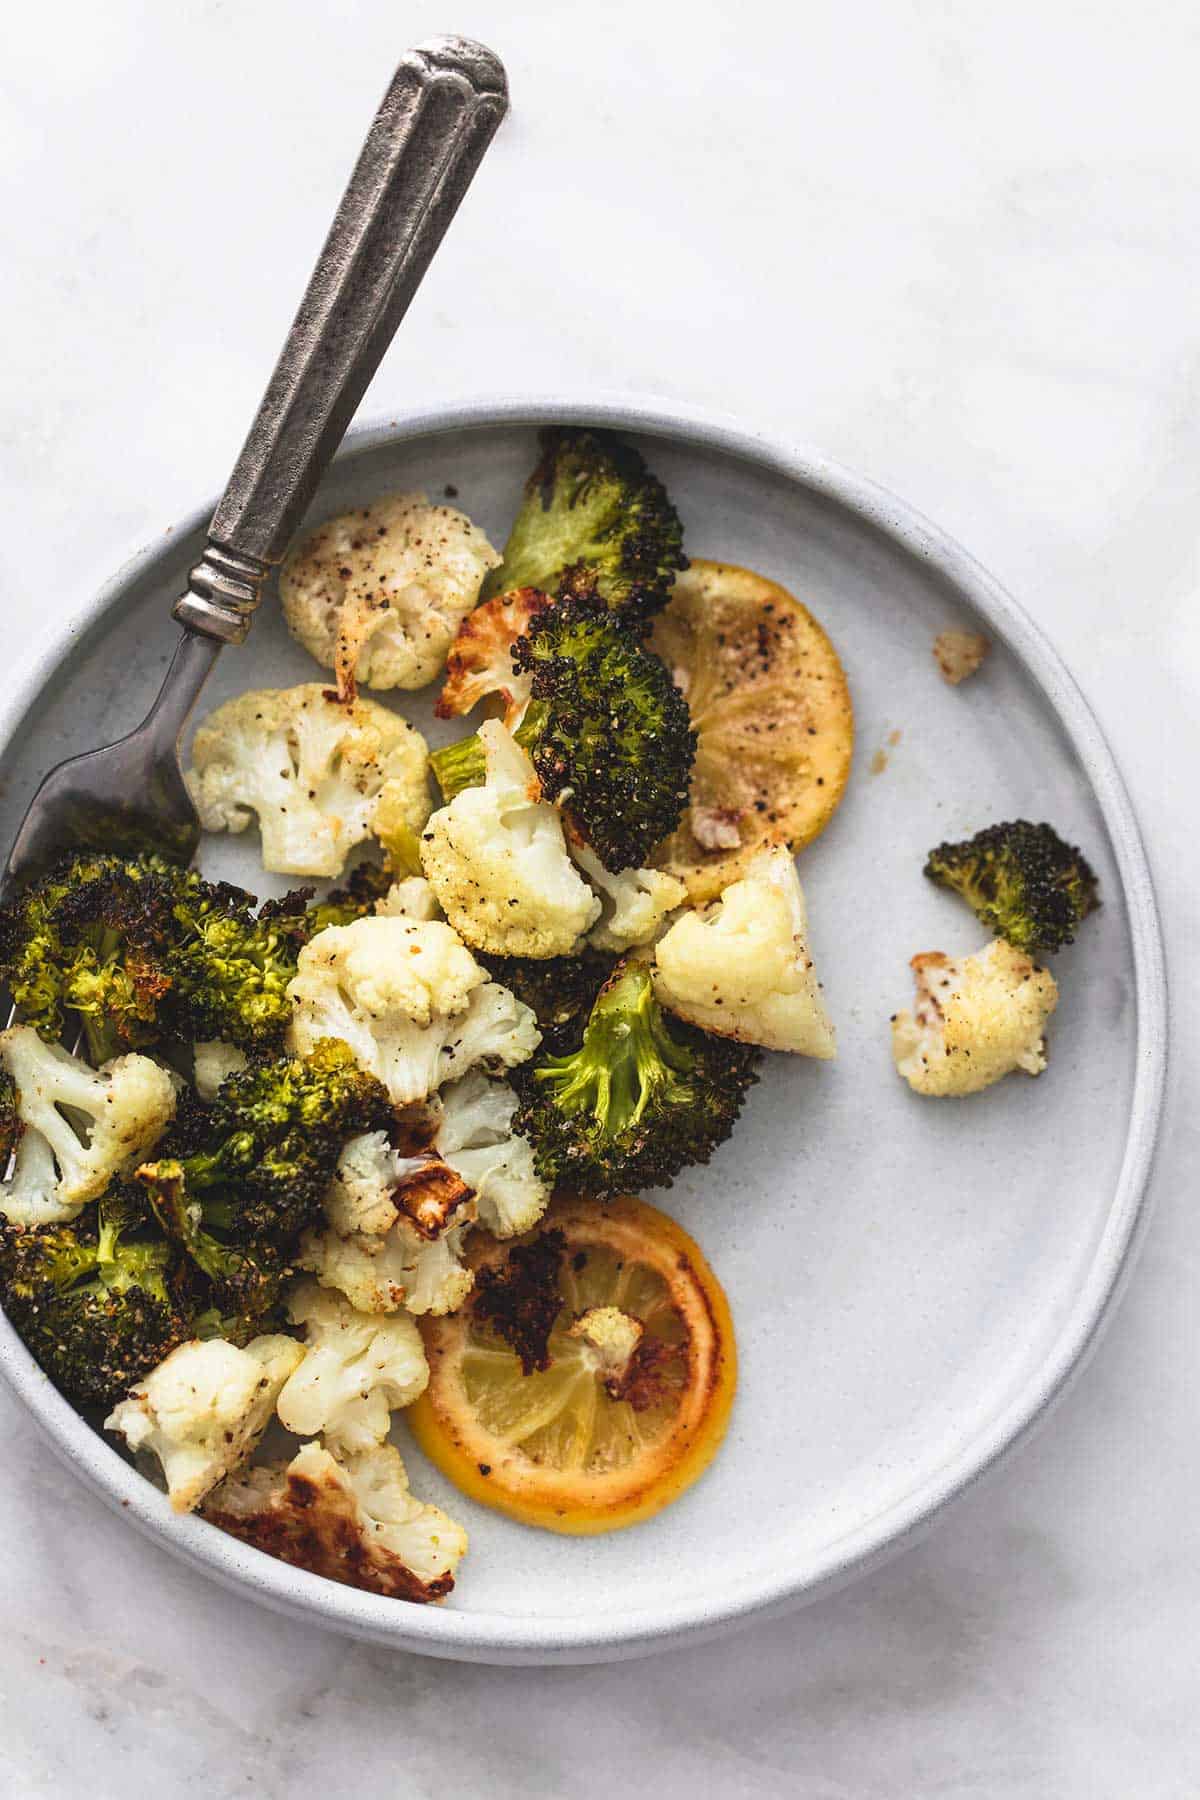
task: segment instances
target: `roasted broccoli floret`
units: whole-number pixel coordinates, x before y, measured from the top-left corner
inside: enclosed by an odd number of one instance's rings
[[[138,1205],[119,1193],[105,1198],[74,1224],[25,1227],[0,1221],[0,1296],[9,1318],[47,1374],[67,1397],[82,1407],[107,1407],[191,1333],[194,1308],[190,1279],[184,1259],[167,1243],[126,1238],[141,1220]]]
[[[290,1250],[301,1231],[320,1216],[321,1203],[346,1139],[390,1125],[393,1111],[383,1086],[358,1066],[347,1044],[325,1039],[306,1057],[283,1055],[255,1060],[225,1080],[211,1106],[184,1104],[156,1162],[143,1165],[137,1176],[152,1189],[164,1178],[173,1186],[182,1181],[188,1203],[200,1202],[205,1229],[220,1231],[233,1243]]]
[[[57,1040],[63,1033],[68,1011],[84,1026],[92,1061],[100,1062],[120,1052],[155,1042],[161,1034],[159,1015],[170,982],[158,952],[164,910],[157,876],[144,882],[139,876],[153,864],[87,854],[67,858],[0,909],[0,969],[20,1014],[48,1040]]]
[[[212,1290],[203,1317],[205,1328],[198,1336],[222,1336],[242,1343],[256,1332],[263,1317],[279,1304],[283,1278],[291,1269],[278,1244],[268,1241],[250,1244],[223,1241],[205,1226],[204,1205],[189,1193],[184,1164],[177,1159],[161,1159],[140,1171],[149,1208],[157,1225],[202,1274]],[[218,1201],[216,1208],[224,1217],[225,1207]]]
[[[208,883],[193,870],[169,870],[172,891],[165,960],[171,983],[169,1014],[175,1033],[190,1040],[221,1039],[248,1049],[275,1046],[281,1039],[292,1012],[285,989],[295,973],[297,952],[309,933],[304,912],[281,905],[265,907],[256,918],[253,897],[230,885]]]
[[[1033,954],[1052,952],[1072,942],[1079,923],[1099,905],[1097,877],[1078,848],[1067,845],[1049,825],[1019,820],[988,827],[962,843],[944,843],[930,852],[924,872],[932,880],[959,893],[985,927],[1021,950]]]
[[[705,1162],[731,1132],[749,1085],[756,1079],[757,1051],[752,1047],[717,1038],[665,1016],[654,997],[650,975],[645,966],[621,965],[594,1004],[579,1048],[571,1054],[538,1058],[514,1078],[524,1100],[512,1126],[533,1142],[535,1166],[543,1181],[602,1199],[655,1186],[668,1186],[684,1166]]]
[[[614,956],[586,948],[577,954],[540,960],[478,953],[477,958],[497,981],[533,1010],[542,1036],[542,1052],[557,1055],[579,1047],[585,1025],[599,991],[612,972],[616,961]]]
[[[510,533],[501,564],[485,579],[480,596],[483,601],[514,588],[532,587],[553,593],[564,580],[572,591],[593,590],[609,609],[643,620],[666,605],[677,572],[688,565],[682,549],[682,525],[661,483],[651,474],[640,454],[606,431],[555,428],[542,432],[540,458],[526,485],[525,498]]]
[[[247,1047],[279,1042],[291,1014],[285,990],[295,972],[297,951],[308,931],[303,911],[282,904],[254,916],[252,896],[233,886],[206,882],[198,873],[152,857],[134,859],[91,855],[70,857],[0,910],[0,973],[7,981],[20,1015],[50,1041],[62,1035],[68,1016],[83,1023],[92,1062],[168,1038],[221,1039]]]
[[[254,1061],[225,1079],[210,1107],[186,1096],[162,1155],[137,1170],[147,1208],[159,1228],[186,1256],[211,1288],[212,1332],[243,1342],[277,1304],[301,1234],[322,1216],[322,1202],[344,1143],[353,1136],[390,1124],[393,1111],[379,1082],[359,1069],[347,1047],[330,1039],[305,1058],[282,1056]]]
[[[621,621],[611,617],[593,596],[563,601],[535,616],[512,647],[513,670],[530,677],[530,705],[513,734],[533,761],[546,800],[558,800],[576,833],[590,845],[606,869],[616,871],[645,864],[655,846],[675,828],[686,806],[696,741],[686,701],[661,659],[641,646]],[[430,762],[446,797],[483,778],[483,754],[476,737],[434,753]]]
[[[636,644],[627,631],[600,610],[591,598],[563,602],[534,618],[513,649],[514,669],[532,674],[532,703],[545,705],[546,715],[530,754],[547,799],[560,799],[568,816],[608,870],[615,871],[644,864],[655,846],[675,828],[686,806],[697,741],[685,699],[660,658]]]

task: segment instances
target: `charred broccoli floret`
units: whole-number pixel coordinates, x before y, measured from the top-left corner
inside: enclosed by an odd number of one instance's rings
[[[666,605],[677,572],[688,565],[682,549],[682,525],[661,483],[651,474],[640,454],[606,431],[556,428],[542,432],[540,458],[526,485],[525,498],[510,533],[501,564],[485,579],[480,597],[483,601],[514,588],[533,587],[553,593],[565,579],[571,591],[593,590],[609,609],[643,620]]]
[[[609,871],[644,865],[655,846],[674,830],[686,806],[697,740],[685,699],[660,658],[641,647],[590,599],[564,601],[534,618],[513,649],[514,669],[532,675],[532,703],[545,705],[545,719],[529,752],[547,799],[562,799],[565,811]]]
[[[169,982],[156,948],[164,910],[157,879],[140,880],[143,864],[106,856],[85,854],[66,858],[0,910],[0,969],[21,1016],[50,1041],[62,1036],[68,1012],[83,1025],[94,1062],[156,1041],[161,1034],[158,1018]]]
[[[295,973],[297,951],[307,934],[304,914],[283,904],[255,916],[252,897],[232,885],[207,883],[198,873],[150,856],[138,859],[88,855],[70,857],[0,910],[0,970],[22,1017],[50,1041],[60,1037],[69,1016],[83,1024],[92,1062],[169,1038],[222,1039],[247,1047],[278,1043],[291,1016],[285,988]]]
[[[151,1214],[161,1230],[192,1262],[211,1287],[210,1304],[204,1315],[207,1329],[198,1335],[221,1335],[237,1341],[255,1333],[263,1316],[279,1303],[283,1278],[290,1266],[276,1243],[227,1243],[206,1228],[203,1203],[190,1196],[184,1164],[176,1159],[161,1159],[140,1171]]]
[[[393,1112],[382,1085],[358,1068],[347,1046],[327,1039],[307,1058],[280,1056],[257,1060],[226,1078],[210,1107],[185,1096],[163,1153],[137,1171],[147,1206],[159,1229],[176,1243],[209,1284],[221,1334],[236,1339],[276,1305],[301,1233],[320,1218],[322,1201],[345,1141],[361,1133],[387,1127]]]
[[[297,953],[309,934],[304,912],[281,905],[266,907],[255,917],[253,897],[232,885],[208,883],[193,870],[169,869],[170,915],[164,930],[164,960],[171,983],[168,1015],[175,1033],[191,1040],[219,1039],[250,1049],[278,1044],[292,1014],[286,990],[295,973]]]
[[[125,1235],[140,1223],[140,1208],[120,1194],[104,1198],[73,1224],[24,1227],[0,1220],[0,1295],[9,1318],[47,1374],[67,1397],[82,1407],[106,1407],[192,1333],[194,1312],[191,1284],[184,1259],[166,1241],[139,1241]]]
[[[621,965],[594,1004],[579,1048],[571,1054],[538,1058],[514,1077],[523,1101],[513,1127],[533,1142],[536,1171],[546,1183],[603,1199],[656,1186],[668,1186],[683,1167],[705,1162],[732,1130],[749,1085],[756,1079],[757,1050],[668,1020],[655,999],[648,970],[641,965]]]
[[[541,1052],[557,1055],[579,1047],[585,1025],[599,991],[614,970],[615,956],[587,948],[576,954],[540,960],[475,952],[477,960],[484,965],[493,979],[533,1010],[542,1035]]]
[[[241,1245],[278,1248],[283,1259],[305,1227],[315,1221],[343,1144],[352,1136],[389,1126],[393,1110],[381,1083],[358,1067],[348,1045],[326,1038],[306,1057],[283,1055],[255,1060],[224,1080],[212,1105],[183,1104],[158,1160],[139,1169],[137,1177],[153,1190],[163,1178],[175,1189],[181,1182],[186,1203],[200,1203],[204,1226]],[[178,1193],[159,1215],[164,1221],[181,1202]]]
[[[988,827],[962,843],[944,843],[930,852],[924,871],[931,880],[960,894],[987,928],[1022,951],[1033,954],[1052,952],[1072,942],[1079,923],[1099,905],[1097,877],[1078,848],[1067,845],[1049,825],[1019,820]]]
[[[547,800],[558,800],[577,833],[589,843],[604,866],[614,872],[644,864],[655,846],[675,828],[686,806],[696,743],[686,701],[661,659],[642,647],[620,620],[612,618],[593,596],[561,602],[534,617],[511,649],[514,672],[530,676],[530,705],[514,734],[533,762]],[[484,778],[484,758],[477,737],[433,753],[431,765],[448,801],[460,789]]]

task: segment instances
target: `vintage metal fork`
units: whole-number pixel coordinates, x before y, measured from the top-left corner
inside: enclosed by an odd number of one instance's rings
[[[199,839],[199,823],[181,774],[179,738],[221,647],[244,640],[266,576],[281,558],[509,104],[504,68],[492,52],[471,40],[442,36],[404,55],[372,125],[232,476],[211,523],[206,547],[173,611],[182,633],[159,695],[142,724],[119,742],[67,760],[44,777],[11,847],[0,894],[35,875],[60,852],[78,847],[156,847],[177,861],[190,861]]]

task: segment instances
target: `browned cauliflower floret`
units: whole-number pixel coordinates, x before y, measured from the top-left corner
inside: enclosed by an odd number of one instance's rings
[[[475,604],[483,578],[500,560],[482,532],[461,512],[451,506],[432,504],[421,493],[405,493],[382,499],[323,523],[290,553],[279,576],[282,607],[292,633],[322,666],[336,671],[341,698],[353,697],[357,683],[381,689],[422,687],[437,677],[460,622]]]
[[[298,1256],[299,1266],[314,1273],[321,1287],[337,1289],[360,1314],[388,1313],[403,1309],[416,1314],[442,1314],[457,1310],[471,1289],[473,1276],[462,1260],[463,1237],[477,1217],[475,1193],[467,1182],[433,1153],[407,1157],[392,1148],[383,1132],[375,1132],[353,1139],[346,1145],[325,1202],[327,1229],[306,1233]]]
[[[310,1054],[324,1037],[348,1043],[360,1065],[381,1080],[398,1106],[423,1099],[434,1089],[480,1065],[509,1068],[527,1060],[541,1040],[533,1012],[499,984],[491,981],[448,924],[399,916],[370,916],[320,931],[300,952],[297,974],[287,990],[295,1008],[290,1034],[290,1046],[300,1055]]]
[[[640,1319],[612,1305],[591,1307],[579,1315],[568,1329],[567,1336],[583,1342],[599,1378],[614,1397],[619,1395],[622,1385],[630,1378],[644,1334],[644,1325]]]
[[[550,1193],[535,1171],[533,1145],[511,1127],[519,1102],[511,1087],[476,1070],[432,1096],[415,1128],[427,1150],[407,1157],[392,1147],[383,1131],[356,1137],[345,1146],[325,1200],[327,1229],[309,1232],[300,1248],[299,1265],[315,1274],[321,1286],[338,1289],[360,1313],[388,1313],[402,1308],[417,1314],[443,1314],[457,1310],[472,1289],[473,1275],[463,1258],[464,1238],[477,1221],[497,1237],[512,1237],[533,1228],[547,1207]]]
[[[964,1095],[984,1089],[1017,1068],[1036,1076],[1046,1067],[1044,1028],[1057,1003],[1058,989],[1053,977],[1026,954],[999,938],[974,955],[955,960],[939,952],[924,953],[911,959],[917,985],[913,1011],[898,1012],[892,1020],[893,1054],[898,1071],[915,1091],[932,1096]]]
[[[421,1603],[440,1601],[453,1587],[456,1570],[467,1548],[467,1534],[440,1509],[413,1497],[399,1452],[390,1445],[336,1458],[318,1442],[309,1442],[289,1464],[264,1465],[227,1480],[209,1497],[204,1517],[224,1531],[289,1564],[329,1579],[388,1597]]]
[[[515,673],[512,661],[512,644],[527,631],[530,621],[552,604],[547,595],[534,588],[521,588],[499,595],[481,604],[463,620],[447,659],[445,682],[435,711],[441,718],[465,715],[484,699],[494,694],[503,704],[509,724],[529,699],[532,672]]]

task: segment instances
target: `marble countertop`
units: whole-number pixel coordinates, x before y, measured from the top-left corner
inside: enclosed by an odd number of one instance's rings
[[[1096,1356],[1047,1429],[953,1511],[924,1544],[837,1597],[726,1642],[622,1667],[541,1671],[458,1667],[369,1649],[284,1622],[226,1594],[133,1535],[62,1470],[7,1394],[1,1394],[2,1791],[13,1799],[105,1793],[283,1797],[335,1786],[363,1795],[588,1796],[620,1792],[895,1800],[1183,1800],[1200,1792],[1200,1540],[1196,1282],[1200,1246],[1196,1042],[1186,1011],[1196,980],[1200,847],[1190,782],[1200,759],[1197,495],[1200,491],[1200,141],[1194,128],[1200,30],[1186,1],[1076,0],[867,0],[856,8],[617,0],[587,15],[548,0],[476,0],[454,16],[424,3],[66,1],[9,19],[0,82],[7,276],[0,293],[6,371],[0,421],[0,608],[8,659],[223,479],[391,63],[406,43],[451,26],[489,40],[508,62],[516,107],[377,380],[370,414],[502,390],[635,389],[731,410],[777,434],[810,443],[892,487],[956,534],[1040,619],[1097,709],[1130,784],[1156,868],[1180,1023],[1153,1222],[1128,1296]]]

